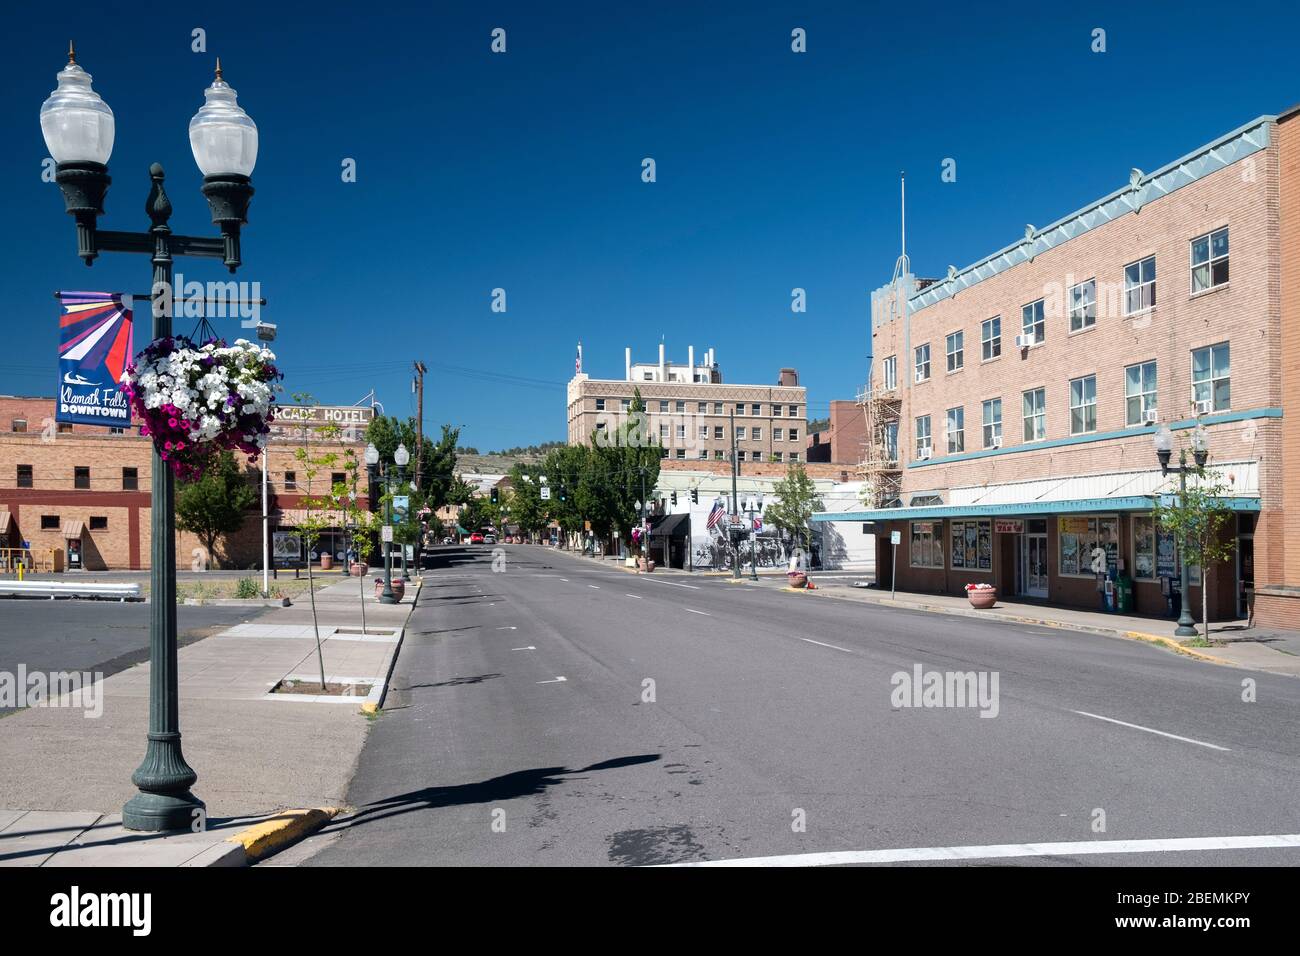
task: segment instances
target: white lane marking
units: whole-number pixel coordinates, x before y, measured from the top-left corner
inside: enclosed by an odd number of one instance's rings
[[[791,867],[931,861],[954,861],[1003,858],[1203,851],[1246,849],[1300,849],[1300,834],[1268,835],[1068,842],[841,851],[666,864],[675,867]]]
[[[855,653],[851,650],[835,645],[821,642],[806,638],[801,638],[799,639],[820,646],[834,649],[848,653]]]
[[[689,608],[684,608],[687,612],[698,614],[705,616],[713,616],[705,612]]]
[[[644,598],[637,595],[635,595],[630,593],[626,593],[625,597],[626,596],[639,600]]]
[[[1190,743],[1219,751],[1230,752],[1230,748],[1225,747],[1135,724],[1096,714],[1079,711],[1071,711],[1077,714],[1158,735],[1168,738]]]
[[[546,684],[560,682],[564,682],[568,679],[563,676],[559,676],[552,680],[538,681],[537,684]]]
[[[560,578],[560,580],[566,583],[568,583],[568,579]]]
[[[588,584],[587,586],[594,589],[599,589],[599,585]]]
[[[503,626],[495,628],[498,630],[510,630],[512,631],[517,629],[517,626]]]
[[[699,590],[701,587],[692,585],[676,583],[676,582],[665,581],[658,579],[647,579],[642,580],[652,581],[654,583]]]
[[[512,651],[532,651],[536,649],[536,646],[529,646],[512,648]]]

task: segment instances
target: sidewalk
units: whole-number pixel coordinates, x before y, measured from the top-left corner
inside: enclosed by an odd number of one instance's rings
[[[795,591],[786,587],[783,576],[763,576],[756,582],[744,577],[741,582],[752,586],[774,588],[811,596],[827,597],[928,612],[1062,628],[1134,640],[1153,641],[1181,653],[1213,662],[1300,677],[1300,633],[1246,627],[1238,621],[1212,625],[1210,640],[1227,642],[1222,646],[1186,647],[1174,634],[1177,624],[1174,619],[1131,616],[1098,611],[1049,606],[1032,602],[999,599],[993,608],[986,610],[973,609],[965,597],[937,594],[897,593],[892,599],[887,591],[853,586],[853,575],[827,579],[814,571],[809,575],[816,587],[813,591]]]
[[[0,833],[0,865],[188,865],[241,864],[307,827],[322,825],[342,802],[368,728],[364,712],[379,709],[420,586],[413,583],[401,605],[379,605],[367,577],[366,634],[360,632],[360,582],[350,577],[317,591],[316,600],[327,682],[356,683],[353,695],[330,698],[268,692],[285,678],[319,681],[310,604],[305,600],[288,608],[272,608],[250,621],[179,650],[180,717],[185,758],[199,775],[193,791],[207,804],[207,832],[162,837],[122,830],[118,814],[135,790],[129,778],[143,756],[148,718],[149,664],[140,664],[105,679],[100,689],[104,706],[97,720],[75,706],[32,707],[0,720],[0,809]],[[286,808],[318,808],[307,815]],[[242,834],[244,844],[227,841]]]

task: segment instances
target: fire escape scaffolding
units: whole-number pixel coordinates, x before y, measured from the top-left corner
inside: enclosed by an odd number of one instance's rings
[[[863,406],[868,440],[864,444],[863,457],[858,470],[861,477],[871,490],[872,503],[875,508],[888,507],[900,497],[902,473],[898,450],[898,428],[901,415],[902,396],[898,387],[866,389],[858,395],[858,403]]]

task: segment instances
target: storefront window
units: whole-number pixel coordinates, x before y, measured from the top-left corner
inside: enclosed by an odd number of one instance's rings
[[[1059,565],[1061,575],[1091,577],[1092,551],[1098,547],[1105,549],[1108,570],[1118,568],[1119,519],[1116,515],[1097,518],[1063,516],[1058,519]]]
[[[991,557],[992,535],[991,520],[970,520],[950,522],[950,545],[951,565],[953,569],[965,569],[977,571],[990,571],[992,566]]]
[[[1132,519],[1133,547],[1133,578],[1140,580],[1152,580],[1156,579],[1156,535],[1154,518],[1150,515],[1135,515]]]
[[[911,566],[921,568],[944,568],[942,536],[942,521],[937,522],[911,522],[911,534],[909,554]]]

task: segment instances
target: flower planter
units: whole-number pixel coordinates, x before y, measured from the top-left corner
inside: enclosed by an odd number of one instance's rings
[[[367,570],[368,570],[367,565],[360,562],[352,562],[350,569],[351,576],[363,577]]]
[[[978,609],[986,609],[991,608],[995,605],[997,597],[997,593],[996,589],[972,589],[967,591],[968,599],[972,607]]]
[[[808,583],[807,575],[803,572],[787,572],[787,581],[789,586],[796,588],[805,588]]]
[[[397,603],[400,603],[404,595],[404,583],[399,576],[394,576],[391,581],[391,591]],[[375,577],[375,595],[377,599],[382,597],[384,589],[384,580],[382,576]]]
[[[320,566],[322,571],[328,571],[332,569],[333,563],[333,556],[322,552],[320,560]]]
[[[642,558],[637,558],[637,566],[640,571],[648,573],[653,571],[655,567],[655,563],[653,560],[649,560]]]

